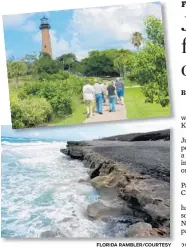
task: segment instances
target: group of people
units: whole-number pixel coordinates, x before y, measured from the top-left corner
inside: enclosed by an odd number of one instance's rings
[[[115,112],[116,108],[116,103],[124,104],[124,85],[120,80],[118,77],[115,81],[112,81],[106,84],[99,82],[96,79],[94,85],[91,85],[89,81],[88,80],[86,81],[84,86],[83,87],[83,99],[86,105],[87,111],[87,117],[91,117],[93,116],[94,108],[94,103],[96,103],[96,112],[99,114],[103,114],[103,103],[108,104],[109,104],[109,108],[110,112]]]

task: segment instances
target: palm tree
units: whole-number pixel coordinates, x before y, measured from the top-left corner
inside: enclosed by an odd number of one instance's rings
[[[137,47],[138,50],[141,45],[143,40],[142,34],[139,32],[134,32],[132,36],[132,44],[136,47]]]

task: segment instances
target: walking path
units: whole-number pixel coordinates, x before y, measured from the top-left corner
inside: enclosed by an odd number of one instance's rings
[[[101,114],[95,113],[94,116],[89,118],[84,121],[84,123],[93,123],[98,122],[115,121],[128,119],[127,118],[126,108],[125,105],[116,104],[116,111],[114,112],[109,112],[109,106],[105,104],[103,104],[103,114]]]
[[[116,104],[116,111],[114,112],[109,112],[109,105],[103,104],[103,114],[101,115],[97,113],[94,114],[93,117],[90,117],[85,120],[84,123],[90,123],[114,121],[124,120],[127,119],[127,114],[125,104],[124,105]],[[128,88],[138,88],[142,86],[138,85],[135,85],[133,86],[126,86],[125,89]]]

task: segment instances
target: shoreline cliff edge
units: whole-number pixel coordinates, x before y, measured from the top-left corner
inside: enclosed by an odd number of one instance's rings
[[[170,235],[170,129],[152,132],[129,134],[103,138],[98,140],[86,141],[68,141],[66,148],[59,151],[73,159],[81,160],[85,166],[89,168],[90,184],[97,190],[99,195],[109,195],[113,194],[123,202],[122,206],[115,208],[111,206],[107,206],[98,201],[88,206],[87,211],[88,216],[93,219],[99,218],[105,220],[106,216],[131,216],[138,220],[131,222],[124,236],[129,237],[169,237]],[[78,182],[87,182],[82,179]]]

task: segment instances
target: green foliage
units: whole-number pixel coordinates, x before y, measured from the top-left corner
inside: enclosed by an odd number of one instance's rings
[[[20,106],[20,101],[16,100],[18,99],[14,97],[10,97],[10,103],[11,111],[12,127],[15,128],[24,128],[25,126],[22,120],[23,116],[23,111]]]
[[[78,124],[82,124],[86,118],[86,107],[82,102],[77,99],[73,99],[73,107],[72,105],[73,110],[72,114],[63,119],[59,117],[54,117],[50,123],[49,125],[52,126],[67,125]]]
[[[85,108],[82,102],[82,89],[85,80],[89,80],[92,85],[96,79],[108,82],[108,77],[122,76],[126,86],[129,80],[134,81],[142,86],[142,91],[138,92],[133,89],[136,94],[132,94],[132,98],[130,98],[130,104],[126,100],[128,113],[129,115],[134,113],[138,116],[148,116],[143,112],[145,108],[149,110],[148,115],[155,105],[157,110],[162,111],[166,109],[169,102],[164,43],[162,21],[150,15],[144,22],[146,27],[147,38],[144,40],[141,33],[135,32],[132,37],[132,42],[138,49],[143,41],[143,47],[136,52],[132,52],[124,49],[109,49],[101,51],[91,51],[87,58],[78,61],[74,53],[64,54],[56,59],[52,59],[47,53],[41,53],[39,57],[35,55],[27,55],[20,62],[14,59],[7,61],[8,75],[12,82],[15,78],[18,85],[19,77],[22,77],[18,89],[13,88],[13,82],[10,90],[16,92],[16,97],[11,96],[11,105],[13,128],[20,128],[31,127],[51,122],[55,119],[59,123],[79,123],[83,121]],[[24,79],[25,75],[30,78],[28,80]],[[83,74],[87,78],[82,78]],[[154,116],[158,116],[157,111]]]
[[[50,120],[52,115],[52,108],[49,102],[45,101],[47,100],[43,98],[27,98],[23,100],[21,100],[15,97],[11,97],[11,108],[12,124],[13,128],[26,128],[31,127],[38,126]]]
[[[145,23],[147,36],[149,40],[159,45],[163,46],[164,44],[164,38],[163,25],[161,20],[153,16],[149,16],[144,22]]]
[[[72,114],[73,108],[73,100],[74,98],[78,98],[80,99],[82,95],[82,87],[84,82],[85,81],[75,76],[70,76],[69,78],[65,80],[47,81],[39,82],[25,83],[19,92],[18,95],[19,98],[22,99],[35,96],[44,98],[51,104],[53,111],[54,114],[63,118],[67,116],[68,115]]]
[[[85,66],[83,62],[77,61],[74,63],[73,64],[71,68],[71,72],[75,73],[77,75],[82,76],[85,72]]]
[[[84,59],[82,62],[84,63],[85,71],[84,70],[85,75],[90,76],[118,76],[118,72],[115,70],[114,65],[113,57],[113,53],[106,50],[107,51],[93,51],[89,53],[89,57]]]
[[[21,61],[7,61],[7,64],[8,78],[16,79],[15,80],[18,87],[19,77],[25,75],[27,71],[27,67],[26,63],[25,63]]]
[[[163,35],[163,28],[161,20],[154,17],[150,16],[145,21],[147,35],[147,39],[144,43],[143,49],[136,53],[132,55],[126,63],[127,68],[130,73],[129,74],[128,79],[138,81],[143,87],[143,92],[146,98],[146,102],[151,103],[155,102],[159,104],[164,107],[169,104],[168,85],[167,73],[166,66],[165,49],[163,45],[164,44]]]
[[[59,61],[55,60],[53,60],[49,54],[45,53],[41,53],[40,57],[33,63],[33,73],[39,76],[39,80],[43,80],[47,78],[48,75],[54,74],[58,73],[61,68],[61,65]]]
[[[72,65],[77,62],[77,59],[75,55],[76,54],[70,53],[66,54],[65,54],[57,58],[58,62],[59,60],[60,62],[61,63],[64,70],[72,70],[70,69],[74,66]]]
[[[70,93],[67,89],[67,84],[60,81],[46,81],[42,82],[36,82],[25,84],[24,85],[21,91],[18,95],[21,99],[28,95],[28,96],[32,96],[42,97],[46,99],[51,104],[53,111],[56,115],[61,115],[63,116],[71,113],[71,109],[70,105],[71,101],[70,97],[71,97]]]
[[[165,107],[168,103],[169,105],[168,84],[167,73],[166,68],[165,51],[163,47],[158,45],[157,44],[148,42],[145,48],[133,57],[133,63],[131,69],[131,73],[129,77],[129,78],[133,80],[137,80],[139,84],[143,85],[143,92],[146,97],[146,102],[150,102],[151,103],[155,102],[160,104]]]
[[[59,72],[55,74],[46,74],[42,76],[42,78],[49,81],[64,80],[68,78],[69,78],[70,74],[66,71],[62,70],[59,70]]]
[[[33,71],[33,66],[34,62],[38,61],[37,60],[37,56],[38,55],[34,54],[29,55],[31,54],[26,54],[22,60],[23,61],[24,61],[27,66],[27,75],[32,75]]]
[[[72,75],[67,79],[66,84],[67,86],[69,91],[71,91],[71,93],[72,97],[77,96],[80,98],[82,98],[82,88],[84,84],[85,80],[84,78],[75,76],[73,75]]]
[[[154,102],[158,103],[163,107],[167,106],[169,103],[169,97],[167,89],[162,87],[169,86],[162,82],[162,84],[161,85],[157,83],[150,83],[145,85],[142,89],[143,92],[146,98],[146,101],[144,101],[148,103],[152,103]]]
[[[99,80],[95,77],[88,77],[87,76],[86,81],[88,80],[91,85],[94,85],[95,84],[95,80]]]
[[[147,42],[146,45],[143,50],[142,50],[132,57],[132,61],[130,61],[131,71],[131,75],[132,79],[136,78],[141,85],[143,85],[147,83],[155,82],[159,82],[159,84],[162,80],[166,80],[166,66],[165,53],[165,49],[162,47],[156,44],[151,42]]]
[[[141,33],[139,32],[134,32],[132,36],[132,44],[136,47],[137,47],[138,50],[141,45],[143,41],[143,38]]]
[[[131,61],[131,57],[133,54],[131,51],[127,50],[123,50],[119,55],[114,61],[114,65],[115,69],[119,72],[120,76],[125,77],[126,77],[128,70],[127,66],[126,66],[129,61]]]

